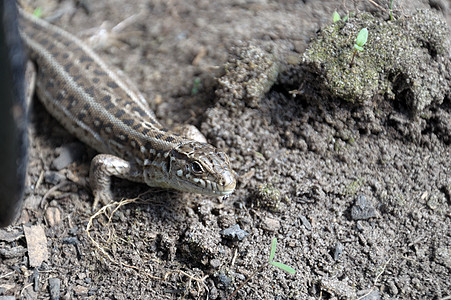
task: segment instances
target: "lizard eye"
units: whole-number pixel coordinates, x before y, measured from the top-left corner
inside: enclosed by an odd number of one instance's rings
[[[195,161],[191,165],[191,169],[194,174],[200,174],[204,172],[203,168],[200,163],[199,163]]]

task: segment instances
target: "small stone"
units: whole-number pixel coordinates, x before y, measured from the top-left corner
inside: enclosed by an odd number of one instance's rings
[[[357,198],[356,202],[352,208],[351,211],[351,216],[353,220],[361,220],[376,217],[376,211],[371,202],[363,195],[359,195]]]
[[[41,204],[42,197],[35,195],[31,195],[25,199],[23,206],[25,208],[34,211],[39,208],[40,202]]]
[[[24,247],[20,246],[15,246],[17,247],[8,248],[4,247],[0,248],[0,257],[5,258],[3,259],[8,259],[22,257],[26,254],[27,250]]]
[[[312,228],[312,226],[309,220],[303,215],[302,216],[301,214],[300,219],[305,228],[310,231]]]
[[[3,230],[5,229],[0,229],[0,241],[12,242],[18,239],[23,236],[23,231],[15,230],[11,231]]]
[[[238,224],[236,224],[234,225],[221,231],[220,233],[223,237],[228,239],[240,241],[244,239],[247,235],[249,235],[250,234],[243,230],[242,230]]]
[[[74,246],[78,257],[81,257],[81,253],[80,248],[79,246],[80,242],[77,237],[67,237],[60,240],[65,244],[69,244]]]
[[[356,227],[360,232],[364,232],[365,228],[361,221],[357,221],[356,226]]]
[[[60,296],[60,279],[58,278],[49,278],[48,282],[49,282],[50,299],[53,300],[59,300]]]
[[[280,228],[280,222],[279,220],[267,217],[265,217],[262,222],[262,228],[267,231],[274,232],[278,231]]]
[[[365,300],[377,300],[381,299],[380,293],[379,290],[375,289],[368,293],[366,290],[364,296],[358,298],[358,299]]]
[[[354,287],[350,285],[345,281],[339,281],[338,279],[330,278],[325,277],[320,280],[321,288],[325,290],[338,298],[349,299],[355,299],[356,297],[356,292]]]
[[[438,263],[450,269],[451,269],[451,249],[445,246],[444,247],[440,247],[436,248],[434,252],[435,254],[434,260]]]
[[[395,283],[392,280],[388,282],[388,284],[389,290],[392,296],[396,296],[399,292],[399,291]]]
[[[445,199],[438,199],[440,198],[436,195],[435,194],[431,195],[427,201],[427,205],[430,209],[435,210],[441,206],[441,203],[445,203],[446,202]]]
[[[61,214],[60,210],[56,207],[50,207],[46,209],[45,215],[46,219],[50,227],[53,227],[61,222]]]
[[[30,266],[33,267],[39,267],[44,260],[48,259],[49,255],[47,247],[47,240],[44,229],[43,225],[35,225],[33,226],[25,226],[23,227],[27,244],[28,253]]]
[[[216,269],[221,265],[221,261],[218,259],[212,259],[211,261],[210,259],[210,264],[212,268]]]
[[[210,288],[210,299],[214,300],[218,299],[219,295],[218,289],[213,285]]]
[[[335,246],[334,257],[335,262],[336,261],[338,261],[340,257],[344,250],[344,245],[342,243],[338,242],[337,243]]]
[[[52,163],[53,167],[58,170],[60,170],[66,167],[73,162],[81,158],[82,155],[84,150],[84,146],[81,144],[77,142],[78,143],[71,143],[58,148],[57,151],[59,155]]]
[[[231,278],[224,274],[225,273],[220,273],[218,277],[219,283],[225,287],[226,289],[229,285],[230,287],[231,282],[232,282]]]
[[[5,292],[13,289],[17,287],[16,286],[15,284],[2,283],[4,284],[1,284],[0,290],[0,294],[4,294]],[[5,297],[4,295],[3,297]]]
[[[89,290],[88,288],[80,285],[78,285],[74,287],[73,290],[74,291],[76,295],[80,296],[87,295]]]

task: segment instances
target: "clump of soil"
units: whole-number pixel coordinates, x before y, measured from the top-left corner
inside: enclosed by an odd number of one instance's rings
[[[334,97],[358,103],[369,101],[381,96],[391,101],[398,101],[405,104],[413,112],[420,112],[426,107],[432,104],[440,105],[451,92],[450,59],[450,33],[444,20],[438,14],[428,10],[422,10],[410,16],[404,16],[398,17],[393,20],[386,20],[375,17],[368,13],[364,13],[349,18],[345,21],[339,21],[322,29],[317,36],[313,39],[303,57],[303,65],[312,75],[310,79],[312,83],[320,85],[320,89],[326,91]],[[353,46],[358,33],[363,28],[367,28],[369,32],[368,42],[364,45],[364,50],[355,57],[355,66],[350,66],[355,51]]]
[[[242,101],[252,107],[256,107],[259,101],[269,90],[273,85],[277,78],[279,67],[275,54],[254,45],[246,45],[248,46],[235,47],[231,50],[231,54],[228,61],[224,66],[225,75],[218,79],[219,88],[215,92],[220,101],[224,103],[235,103],[235,100]]]

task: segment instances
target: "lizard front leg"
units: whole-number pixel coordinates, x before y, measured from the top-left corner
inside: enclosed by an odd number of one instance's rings
[[[136,166],[136,165],[128,161],[113,155],[107,154],[99,154],[94,157],[91,163],[90,170],[90,183],[94,198],[93,208],[96,208],[99,202],[105,205],[113,201],[113,195],[111,189],[111,176],[127,179],[133,181],[142,182],[142,173]]]

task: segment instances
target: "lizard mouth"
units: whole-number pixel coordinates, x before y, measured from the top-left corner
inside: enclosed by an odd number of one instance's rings
[[[188,182],[190,186],[196,190],[192,191],[208,195],[216,195],[223,196],[231,194],[235,190],[236,184],[236,180],[232,177],[227,181],[223,184],[208,180],[204,179],[196,178],[191,182]]]
[[[219,194],[222,195],[228,195],[232,193],[235,189],[236,185],[236,181],[234,180],[232,181],[226,185],[219,185],[220,189],[215,192]]]

